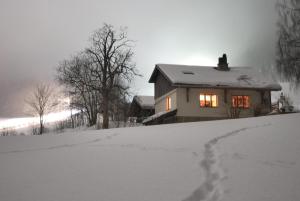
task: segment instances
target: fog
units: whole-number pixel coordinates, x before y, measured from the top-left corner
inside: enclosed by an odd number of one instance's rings
[[[216,65],[218,57],[224,53],[228,55],[229,66],[244,66],[269,67],[274,63],[277,15],[275,9],[276,0],[226,0],[222,1],[216,0],[154,0],[150,1],[142,0],[113,0],[109,1],[99,0],[0,0],[0,117],[22,116],[24,100],[30,87],[41,81],[46,82],[53,81],[55,74],[55,69],[60,61],[80,51],[88,45],[88,38],[94,30],[101,27],[105,21],[117,27],[127,25],[129,38],[136,41],[134,50],[137,67],[144,77],[135,79],[132,90],[135,94],[153,95],[153,86],[147,82],[156,63],[190,64],[197,65]]]

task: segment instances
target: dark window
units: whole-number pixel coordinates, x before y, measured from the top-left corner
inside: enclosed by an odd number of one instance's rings
[[[183,74],[188,74],[193,75],[195,73],[191,71],[183,71]]]

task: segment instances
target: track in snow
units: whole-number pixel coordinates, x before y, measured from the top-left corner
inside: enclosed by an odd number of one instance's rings
[[[223,192],[221,188],[221,182],[224,177],[220,165],[219,157],[218,156],[218,152],[215,146],[222,140],[236,135],[243,131],[256,128],[269,126],[272,124],[266,124],[252,127],[246,127],[231,131],[221,136],[214,138],[206,143],[204,146],[204,159],[200,162],[200,166],[204,173],[204,178],[203,182],[190,196],[182,201],[220,201],[222,196]]]

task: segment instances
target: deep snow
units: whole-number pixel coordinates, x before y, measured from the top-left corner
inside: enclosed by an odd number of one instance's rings
[[[7,201],[55,201],[59,200],[64,201],[96,201],[190,201],[207,200],[216,201],[220,200],[229,201],[260,201],[264,200],[281,201],[295,201],[300,199],[300,114],[289,114],[254,118],[178,124],[93,131],[82,131],[70,133],[36,136],[10,136],[0,137],[0,200]]]

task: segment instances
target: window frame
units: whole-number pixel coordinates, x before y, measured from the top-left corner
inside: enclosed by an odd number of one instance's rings
[[[199,104],[200,108],[215,108],[219,107],[218,100],[218,96],[217,94],[205,93],[200,93],[199,98]],[[217,97],[216,98],[215,101],[216,99],[216,106],[213,106],[213,96]],[[204,96],[204,106],[201,105],[201,96]],[[206,97],[209,96],[210,98],[208,102],[210,102],[210,104],[207,104]]]
[[[250,109],[250,96],[248,95],[232,95],[231,98],[231,106],[234,108],[246,109]],[[242,102],[239,101],[242,100]],[[247,100],[249,101],[246,101]]]

